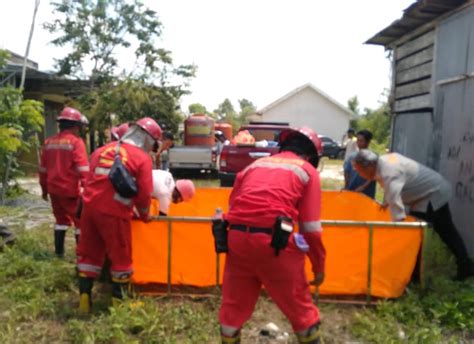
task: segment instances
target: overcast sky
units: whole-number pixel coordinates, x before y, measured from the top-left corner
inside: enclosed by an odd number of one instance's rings
[[[161,45],[171,51],[175,64],[195,64],[198,68],[197,76],[191,84],[192,94],[182,99],[182,107],[186,112],[188,104],[197,102],[204,105],[212,112],[225,98],[229,98],[238,110],[238,99],[246,98],[251,101],[260,109],[301,85],[311,83],[344,105],[351,96],[358,95],[362,107],[376,107],[381,99],[380,95],[390,84],[390,66],[383,47],[362,44],[368,39],[400,17],[402,13],[414,0],[343,0],[337,1],[299,0],[144,0],[146,5],[157,12],[164,27]],[[25,51],[35,0],[0,0],[0,48],[8,49],[23,55]],[[53,70],[53,57],[61,57],[64,52],[47,43],[52,39],[47,32],[42,29],[41,24],[54,18],[48,0],[41,0],[33,41],[29,58],[38,62],[41,70]],[[121,62],[132,65],[132,61]]]

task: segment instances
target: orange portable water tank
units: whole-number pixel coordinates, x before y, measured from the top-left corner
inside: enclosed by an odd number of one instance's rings
[[[222,132],[228,140],[231,140],[233,136],[232,127],[233,126],[228,123],[223,122],[219,122],[215,124],[215,130],[218,131],[218,130]]]
[[[184,144],[189,146],[198,145],[213,145],[215,142],[214,135],[214,131],[215,121],[210,117],[204,114],[193,114],[185,120],[184,124],[185,134],[184,140]]]

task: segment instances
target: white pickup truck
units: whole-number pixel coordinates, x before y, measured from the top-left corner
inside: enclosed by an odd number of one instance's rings
[[[210,173],[217,173],[217,166],[216,145],[213,146],[175,146],[169,150],[169,169],[172,174],[178,174],[182,172],[194,173],[198,174],[204,171]]]

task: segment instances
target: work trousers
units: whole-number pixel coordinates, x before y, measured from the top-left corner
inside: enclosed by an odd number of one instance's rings
[[[56,229],[59,230],[63,229],[64,231],[68,227],[72,226],[73,223],[77,230],[80,228],[80,221],[78,217],[77,219],[76,213],[79,201],[79,197],[67,197],[59,195],[50,194],[51,203],[54,216],[56,220]]]
[[[465,245],[456,227],[453,222],[448,203],[435,211],[430,203],[426,212],[411,212],[412,215],[425,221],[431,224],[442,240],[454,255],[456,259],[458,267],[462,267],[470,262],[469,256]]]
[[[292,235],[287,247],[279,252],[279,256],[275,256],[274,249],[270,246],[271,235],[263,233],[253,233],[230,230],[228,238],[229,251],[226,258],[222,292],[223,297],[219,315],[219,320],[222,325],[239,329],[251,316],[263,285],[270,296],[289,320],[295,332],[302,331],[319,322],[319,311],[313,302],[304,268],[305,260],[305,254],[297,248]]]
[[[110,267],[112,278],[119,278],[125,275],[131,275],[132,271],[131,225],[129,220],[99,212],[89,205],[84,203],[83,211],[81,217],[82,224],[81,237],[77,250],[78,262],[78,270],[83,273],[88,277],[95,278],[100,274],[106,255],[110,261]]]

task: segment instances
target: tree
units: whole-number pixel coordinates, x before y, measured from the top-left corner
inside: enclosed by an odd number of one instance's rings
[[[173,92],[173,89],[158,87],[146,84],[143,80],[136,80],[130,78],[123,80],[116,80],[102,83],[97,89],[86,95],[87,100],[82,99],[83,104],[88,101],[91,102],[90,113],[100,124],[99,129],[101,133],[106,128],[110,126],[125,122],[130,122],[142,117],[150,117],[155,119],[160,125],[173,132],[177,132],[179,123],[182,121],[182,117],[178,114],[175,100],[176,96]]]
[[[193,103],[188,106],[188,110],[190,114],[195,114],[199,113],[204,114],[208,114],[209,116],[209,113],[205,106],[199,103]]]
[[[356,95],[348,100],[348,108],[357,115],[357,118],[351,121],[351,125],[356,131],[366,129],[372,132],[373,136],[373,140],[371,145],[372,149],[382,152],[387,148],[389,142],[390,130],[390,108],[388,104],[388,99],[382,103],[378,108],[374,109],[365,108],[362,112],[359,109],[359,103]]]
[[[80,98],[80,107],[90,118],[92,131],[97,127],[101,127],[110,122],[112,113],[103,113],[98,110],[106,107],[98,107],[101,95],[98,90],[104,90],[104,85],[109,86],[116,82],[125,86],[130,79],[142,84],[138,87],[148,86],[155,96],[161,92],[159,99],[168,99],[172,96],[174,104],[166,107],[166,116],[173,117],[180,97],[188,93],[189,79],[194,77],[196,67],[192,65],[174,66],[170,51],[159,47],[157,42],[162,32],[162,25],[155,12],[146,8],[140,0],[64,0],[52,3],[59,17],[51,23],[46,23],[45,27],[50,33],[59,35],[51,42],[55,45],[62,47],[71,47],[71,51],[56,61],[60,74],[89,79],[91,95]],[[128,51],[135,54],[135,64],[130,68],[119,69],[118,55],[126,55]],[[126,92],[122,92],[122,104],[129,101]],[[133,119],[144,113],[146,109],[139,109]],[[152,109],[152,114],[165,109]],[[92,134],[91,149],[95,146]],[[149,109],[156,101],[146,105]],[[145,95],[143,99],[151,99]],[[144,106],[145,102],[138,102]]]
[[[231,102],[227,97],[222,103],[218,105],[218,107],[214,112],[218,120],[223,120],[228,123],[233,124],[234,120],[236,116],[236,112]]]
[[[2,191],[0,195],[0,203],[4,203],[10,180],[16,177],[19,173],[17,160],[19,153],[29,150],[33,145],[37,143],[36,133],[39,132],[44,124],[44,119],[42,115],[43,107],[43,103],[33,100],[23,100],[22,89],[18,89],[11,86],[0,87],[0,171],[2,186]],[[4,51],[0,51],[0,69],[4,67],[8,58],[8,54]]]

